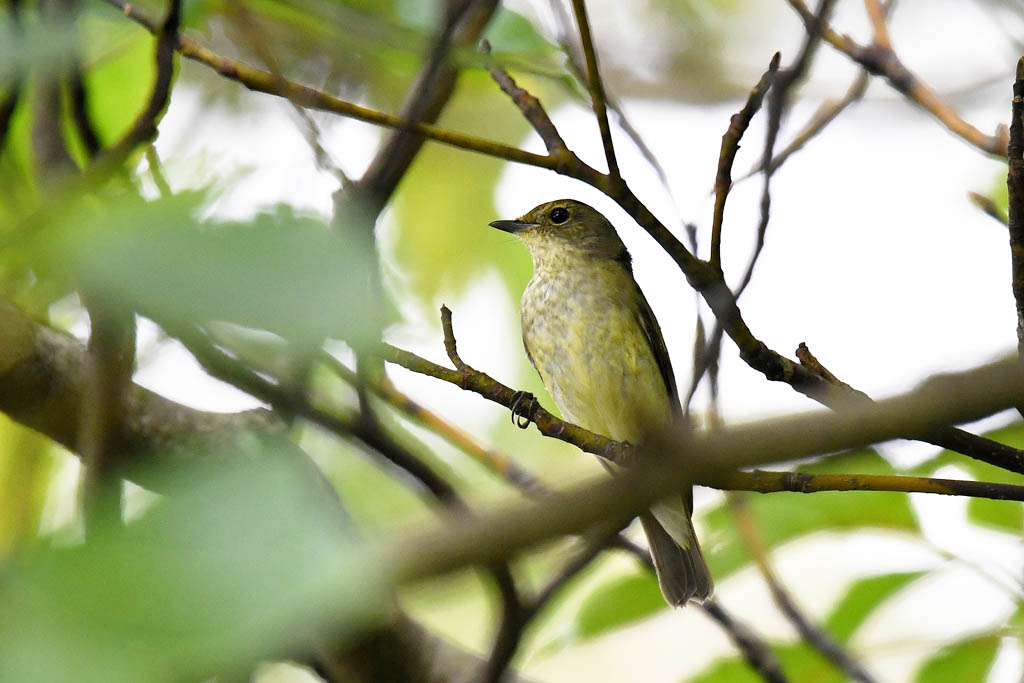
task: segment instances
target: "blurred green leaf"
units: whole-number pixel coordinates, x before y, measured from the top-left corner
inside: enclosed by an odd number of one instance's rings
[[[366,243],[342,239],[321,220],[299,216],[283,205],[275,214],[262,214],[245,223],[200,222],[194,217],[201,205],[199,195],[185,195],[148,202],[129,198],[104,203],[88,214],[81,215],[56,238],[48,232],[35,241],[39,262],[48,264],[50,273],[68,272],[98,300],[132,308],[165,326],[170,331],[194,323],[221,321],[271,332],[309,349],[330,335],[362,348],[378,339],[377,318],[379,311],[371,284],[377,265],[373,253],[367,253]]]
[[[969,519],[976,523],[1001,529],[1013,533],[1019,533],[1024,527],[1024,503],[1012,501],[993,500],[981,498],[973,498],[968,501],[967,511]]]
[[[31,72],[36,76],[58,75],[65,70],[74,51],[75,25],[59,14],[49,21],[33,20],[22,20],[18,26],[4,11],[0,16],[0,83],[7,83],[20,74]]]
[[[846,593],[835,605],[826,621],[825,630],[841,642],[847,642],[873,611],[909,583],[922,576],[925,572],[917,572],[893,573],[866,577],[858,580],[849,587]]]
[[[88,95],[86,102],[90,119],[102,144],[108,145],[126,133],[145,106],[150,96],[155,76],[155,40],[147,31],[107,7],[84,14],[79,25],[82,60],[85,70],[84,84]]]
[[[11,420],[5,416],[0,416],[0,558],[5,558],[12,552],[32,542],[38,530],[52,475],[54,471],[53,442],[40,434]]]
[[[964,469],[974,480],[1019,485],[1024,485],[1024,476],[960,454],[945,450],[912,470],[913,474],[924,476],[932,475],[943,466],[951,465]],[[1024,528],[1024,502],[972,498],[967,503],[968,518],[973,522],[1012,533],[1019,534]],[[986,438],[1018,448],[1024,448],[1024,422],[1016,422],[1005,427],[985,434]]]
[[[841,683],[847,680],[834,664],[808,645],[802,643],[798,644],[773,645],[773,650],[780,662],[781,668],[791,683]],[[761,683],[764,679],[760,674],[756,673],[742,657],[737,656],[716,660],[701,674],[689,680],[689,683]]]
[[[573,631],[581,639],[593,638],[607,631],[624,626],[666,608],[656,579],[652,573],[645,571],[639,571],[634,574],[615,579],[595,590],[587,597],[574,618]]]
[[[369,564],[324,495],[318,495],[317,484],[278,448],[263,446],[231,453],[230,464],[218,453],[219,463],[178,474],[161,488],[169,493],[149,514],[125,527],[102,528],[82,546],[49,549],[8,570],[0,581],[0,610],[13,617],[0,622],[0,681],[104,682],[204,680],[215,674],[242,674],[258,659],[286,656],[314,634],[328,632],[336,639],[359,629],[382,600],[385,572]]]
[[[852,530],[862,528],[879,528],[917,531],[919,527],[906,494],[885,492],[824,492],[808,494],[782,492],[767,494],[751,494],[748,499],[754,517],[759,521],[764,542],[771,548],[810,533],[826,530]],[[723,503],[701,517],[706,532],[700,535],[713,575],[719,580],[748,563],[750,559],[738,534],[727,504]],[[892,474],[894,470],[889,463],[873,451],[854,451],[796,468],[802,472],[876,474]]]
[[[919,670],[914,680],[918,683],[972,683],[985,681],[995,659],[1000,639],[993,635],[984,635],[966,639],[943,648],[935,655],[926,661]]]
[[[420,152],[398,190],[393,205],[394,231],[386,241],[404,279],[402,291],[433,310],[442,293],[461,293],[480,273],[496,269],[519,295],[531,272],[529,254],[515,239],[488,226],[488,222],[497,218],[493,197],[504,161],[440,145],[428,145]],[[482,121],[488,121],[488,130],[511,133],[513,142],[529,128],[513,105],[497,93],[485,75],[468,71],[460,78],[459,93],[447,108],[440,125],[457,130],[471,130]]]
[[[485,36],[495,51],[513,52],[538,58],[550,59],[561,52],[538,32],[532,23],[522,15],[502,6],[497,11],[487,28]]]

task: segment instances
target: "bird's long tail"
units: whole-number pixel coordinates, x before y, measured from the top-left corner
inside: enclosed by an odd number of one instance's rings
[[[690,517],[689,508],[681,497],[655,504],[649,513],[642,514],[640,518],[647,537],[661,590],[667,602],[675,606],[681,606],[691,600],[702,601],[710,597],[713,591],[713,580],[697,541]]]

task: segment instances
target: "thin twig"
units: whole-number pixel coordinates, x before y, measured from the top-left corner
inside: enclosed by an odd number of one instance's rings
[[[762,158],[767,161],[773,158],[776,140],[790,101],[790,93],[806,76],[821,41],[821,27],[825,25],[836,0],[821,0],[815,15],[815,21],[811,29],[809,29],[797,58],[792,66],[779,72],[768,95],[768,121]],[[755,268],[763,251],[770,215],[771,196],[770,192],[771,182],[774,172],[767,163],[763,169],[763,183],[760,207],[760,218],[756,235],[755,245],[742,278],[735,291],[735,295],[738,299],[750,283]]]
[[[572,0],[573,7],[587,68],[588,84],[591,95],[592,104],[598,123],[608,169],[608,174],[613,181],[620,181],[621,177],[615,152],[608,119],[606,101],[603,83],[598,67],[598,60],[592,37],[584,0]]]
[[[542,139],[545,144],[549,156],[554,157],[572,154],[568,149],[563,139],[545,111],[539,100],[517,84],[506,71],[494,62],[488,62],[487,69],[492,78],[500,88],[516,105],[526,119]],[[480,43],[481,50],[485,55],[490,53],[490,44],[485,40]]]
[[[919,492],[1013,500],[1024,500],[1024,487],[1004,484],[890,475],[823,475],[804,473],[719,471],[695,478],[693,482],[717,488],[765,492],[780,491],[813,492],[831,490],[864,490]],[[521,399],[522,394],[463,363],[463,370],[452,370],[435,364],[407,351],[384,345],[383,357],[410,370],[449,382],[511,409],[516,408],[527,413],[544,435],[567,442],[616,464],[631,467],[639,462],[634,446],[612,440],[556,418],[534,402],[524,410]],[[879,405],[868,401],[859,405],[863,408]]]
[[[435,123],[453,94],[459,71],[459,64],[449,58],[452,47],[467,48],[475,44],[497,9],[497,0],[446,0],[443,20],[424,63],[399,112],[399,117],[409,122]],[[397,129],[382,143],[358,185],[364,201],[368,200],[369,211],[378,213],[392,194],[425,140],[425,136],[413,133],[406,129]]]
[[[555,170],[556,164],[550,158],[484,139],[459,133],[421,122],[410,122],[399,117],[350,103],[318,90],[287,79],[282,81],[269,72],[221,55],[203,46],[187,36],[179,35],[177,48],[184,57],[208,66],[227,79],[236,81],[251,90],[281,97],[298,102],[305,107],[320,110],[398,130],[407,130],[448,145],[520,163]],[[127,16],[154,34],[157,30],[156,24],[137,6],[122,0],[104,0],[120,10]]]
[[[702,604],[707,614],[723,628],[740,651],[749,665],[756,671],[769,683],[784,683],[788,680],[774,651],[744,624],[735,620],[715,600],[709,600]]]
[[[174,73],[174,52],[179,42],[179,29],[181,17],[181,0],[169,0],[168,10],[156,33],[157,40],[155,54],[156,76],[152,91],[145,108],[140,114],[129,130],[118,142],[98,156],[88,170],[89,174],[100,177],[120,166],[136,147],[153,139],[157,134],[157,121],[168,105]]]
[[[744,107],[731,117],[729,126],[722,139],[716,176],[714,184],[715,198],[709,263],[714,269],[721,270],[721,242],[726,200],[732,185],[731,172],[740,141],[754,115],[759,109],[767,91],[774,81],[781,57],[777,51],[772,57],[768,69],[750,92]]]
[[[604,97],[607,108],[615,113],[618,126],[634,144],[647,163],[656,173],[667,195],[675,202],[667,173],[655,154],[632,123],[618,100],[610,93],[605,85]],[[567,58],[567,66],[580,84],[587,84],[586,66],[582,57],[582,51],[571,37],[570,32],[571,19],[562,0],[549,0],[549,6],[554,15],[558,33],[557,42]],[[576,94],[576,89],[570,88],[571,93]]]
[[[998,222],[1004,227],[1008,227],[1008,217],[1007,213],[1003,211],[991,197],[971,190],[968,194],[969,200],[986,214]]]
[[[888,30],[886,23],[887,13],[887,8],[878,0],[864,0],[865,9],[872,27],[874,44],[884,49],[891,49],[891,43]]]
[[[996,135],[986,135],[960,117],[937,93],[924,83],[904,65],[893,50],[877,43],[867,46],[860,45],[850,37],[825,26],[822,31],[825,41],[851,59],[873,75],[882,76],[898,92],[927,111],[951,132],[987,154],[1004,157],[1007,153],[1007,138],[1002,130]],[[802,0],[785,0],[800,16],[809,31],[813,25],[814,16]],[[876,31],[879,25],[875,24]]]
[[[532,497],[540,497],[551,495],[551,490],[539,479],[518,465],[507,453],[484,445],[472,434],[427,408],[397,389],[384,375],[367,379],[367,387],[377,395],[401,411],[410,418],[439,435],[509,483]],[[357,382],[356,374],[333,356],[325,353],[321,358],[343,380],[350,383]]]
[[[832,636],[808,619],[796,604],[792,596],[778,578],[771,565],[768,553],[754,518],[745,499],[739,495],[733,494],[728,497],[728,502],[738,529],[748,551],[752,557],[771,593],[775,603],[808,644],[827,658],[850,679],[862,683],[873,683],[874,679]]]
[[[863,97],[866,92],[871,77],[867,72],[862,70],[841,99],[825,101],[820,106],[785,148],[774,156],[767,168],[774,174],[793,154],[801,149],[816,136],[820,133],[848,107]],[[734,182],[739,182],[753,176],[764,168],[764,162],[763,158],[757,161],[746,174]]]
[[[174,194],[169,184],[163,171],[159,155],[154,145],[151,144],[146,147],[145,152],[148,168],[159,193],[162,198],[168,198]]]

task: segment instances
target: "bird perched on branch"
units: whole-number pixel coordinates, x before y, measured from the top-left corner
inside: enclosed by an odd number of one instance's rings
[[[522,298],[521,312],[523,340],[527,355],[567,420],[613,439],[639,444],[680,416],[681,410],[670,360],[657,321],[633,276],[630,254],[608,220],[595,209],[578,201],[565,199],[541,204],[516,220],[496,220],[489,225],[519,236],[531,252],[534,272]],[[660,501],[640,518],[648,539],[662,593],[669,604],[676,606],[710,597],[714,585],[691,524],[691,495]]]

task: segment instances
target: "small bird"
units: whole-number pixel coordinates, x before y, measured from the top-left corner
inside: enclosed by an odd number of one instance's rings
[[[630,254],[609,221],[595,209],[579,201],[564,199],[541,204],[516,220],[491,221],[490,226],[519,236],[531,251],[534,272],[521,301],[522,333],[526,354],[567,420],[612,439],[639,444],[681,415],[673,369],[658,324],[649,305],[633,277]],[[662,593],[669,605],[680,606],[691,600],[702,601],[710,596],[714,585],[691,524],[692,498],[690,494],[660,501],[640,517],[650,547]]]

